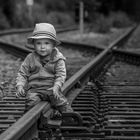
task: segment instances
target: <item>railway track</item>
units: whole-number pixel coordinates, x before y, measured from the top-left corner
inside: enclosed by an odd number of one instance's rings
[[[16,34],[20,34],[31,33],[33,30],[33,28],[28,28],[26,29],[14,29],[8,30],[0,31],[0,36],[9,35]],[[59,25],[55,25],[55,27],[58,33],[59,32],[60,33],[69,31],[76,30],[78,29],[77,25],[65,26],[63,26],[63,27]]]
[[[26,99],[16,99],[14,95],[8,96],[3,98],[0,104],[2,104],[0,113],[3,113],[0,122],[2,122],[1,127],[1,131],[0,140],[8,140],[41,139],[39,140],[51,139],[89,139],[93,138],[98,140],[99,139],[110,139],[116,136],[112,134],[112,129],[108,130],[106,126],[110,126],[107,119],[107,114],[110,108],[110,105],[107,96],[101,92],[104,90],[103,80],[105,79],[100,79],[109,66],[112,64],[117,57],[123,59],[124,59],[127,54],[127,61],[130,60],[130,61],[139,59],[139,55],[135,56],[133,53],[133,59],[129,53],[130,58],[128,58],[128,54],[122,53],[117,52],[117,50],[112,51],[114,46],[122,44],[128,35],[132,31],[129,31],[123,35],[113,43],[106,49],[101,52],[94,60],[89,63],[68,80],[66,82],[63,88],[63,92],[67,97],[73,108],[77,113],[64,113],[62,116],[62,120],[51,120],[49,116],[52,110],[51,109],[49,103],[45,102],[41,102],[25,113]],[[47,104],[47,108],[45,108],[47,119],[43,118],[41,114]],[[24,50],[25,55],[29,50]],[[109,134],[110,130],[112,135]]]
[[[127,55],[127,57],[125,57],[125,53],[122,57],[120,54],[120,57],[116,56],[111,65],[107,70],[98,80],[99,83],[101,83],[99,89],[101,89],[99,93],[101,99],[104,99],[107,104],[107,105],[104,109],[104,116],[103,125],[102,129],[105,135],[105,139],[109,140],[130,140],[128,139],[139,140],[140,138],[140,116],[140,112],[139,108],[140,104],[140,90],[139,86],[140,64],[139,62],[140,56],[136,55],[134,53],[132,54]]]

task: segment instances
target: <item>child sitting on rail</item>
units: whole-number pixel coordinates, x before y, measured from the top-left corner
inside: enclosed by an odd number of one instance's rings
[[[26,57],[19,70],[18,75],[16,81],[17,92],[16,95],[18,97],[22,97],[26,96],[28,100],[28,104],[29,106],[33,106],[42,100],[49,101],[51,104],[53,106],[62,113],[63,112],[73,111],[67,100],[64,96],[61,91],[61,89],[65,81],[66,77],[65,57],[62,54],[56,47],[56,46],[60,44],[60,42],[56,37],[56,32],[54,26],[48,23],[40,23],[35,26],[32,36],[27,39],[28,43],[34,45],[34,47],[35,51],[31,53]]]

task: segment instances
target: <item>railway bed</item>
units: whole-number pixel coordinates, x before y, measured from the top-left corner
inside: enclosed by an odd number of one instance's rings
[[[107,105],[104,112],[103,131],[105,135],[105,139],[109,140],[119,140],[140,139],[140,118],[139,120],[140,110],[139,108],[140,104],[140,97],[139,93],[140,93],[139,83],[139,79],[140,71],[139,73],[140,68],[139,57],[136,62],[136,58],[132,63],[133,57],[130,56],[129,60],[128,62],[128,57],[125,62],[125,60],[116,60],[119,58],[115,58],[115,60],[112,65],[111,65],[103,76],[98,79],[98,82],[101,83],[99,90],[101,87],[101,91],[99,92],[100,96],[100,98],[106,100]]]
[[[132,139],[136,137],[139,139],[139,123],[140,121],[138,117],[140,113],[139,106],[140,97],[139,95],[140,89],[138,85],[139,85],[139,74],[140,76],[139,69],[140,69],[139,65],[132,64],[116,61],[110,68],[109,70],[111,71],[113,76],[105,76],[103,82],[106,85],[102,88],[106,91],[102,93],[99,93],[107,99],[109,107],[109,109],[107,112],[107,116],[105,116],[106,121],[103,123],[106,123],[105,127],[105,131],[109,131],[110,128],[110,133],[115,136],[120,136],[118,135],[124,136],[128,136],[130,140],[130,135]],[[115,73],[112,71],[116,70],[116,72]],[[110,83],[114,83],[111,86]],[[123,83],[123,85],[119,84]]]

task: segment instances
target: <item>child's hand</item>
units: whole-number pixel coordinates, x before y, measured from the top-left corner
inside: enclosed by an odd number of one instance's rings
[[[49,90],[53,90],[53,94],[58,100],[59,98],[59,88],[55,86],[54,87],[47,89]]]
[[[20,97],[24,97],[25,95],[25,91],[23,87],[24,86],[19,86],[18,85],[17,90],[16,96],[19,98]]]
[[[59,88],[55,86],[53,88],[53,93],[56,98],[59,99]]]

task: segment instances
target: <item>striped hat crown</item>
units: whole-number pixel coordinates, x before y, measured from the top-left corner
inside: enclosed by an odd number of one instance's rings
[[[60,44],[60,41],[57,40],[56,35],[56,31],[53,25],[52,25],[48,23],[38,23],[40,24],[36,24],[34,30],[32,34],[32,36],[31,36],[27,39],[29,44],[33,44],[33,40],[36,39],[41,39],[45,38],[53,40],[56,44],[56,45]]]

